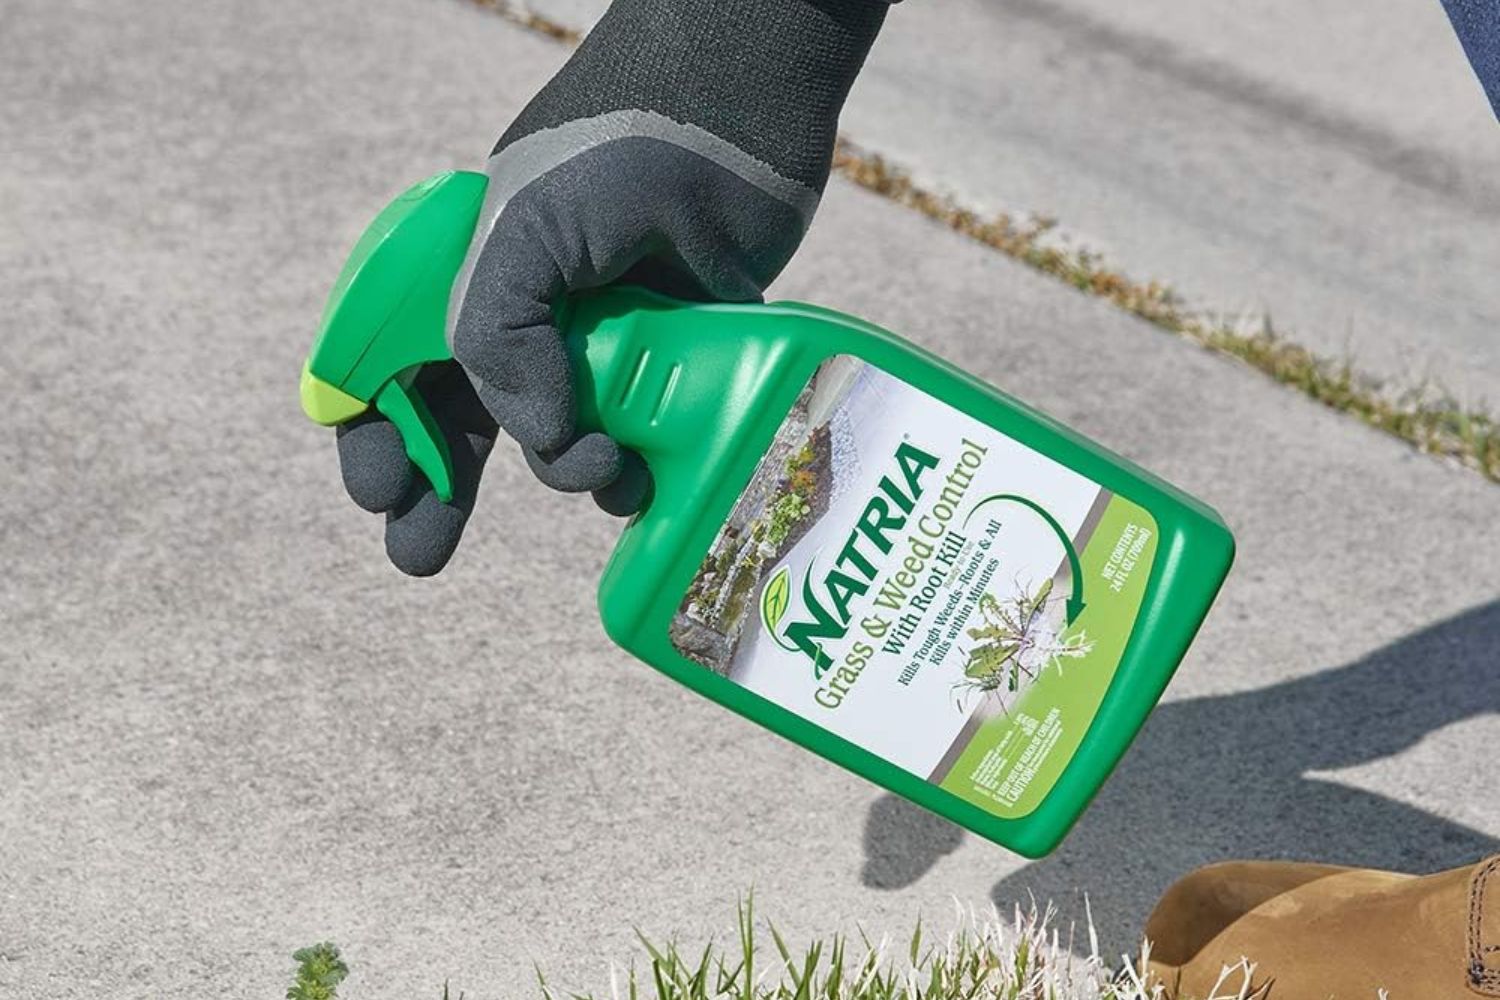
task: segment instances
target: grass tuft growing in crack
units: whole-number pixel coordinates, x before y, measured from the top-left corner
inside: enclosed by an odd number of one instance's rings
[[[1275,330],[1267,317],[1252,324],[1189,309],[1168,284],[1139,281],[1106,264],[1099,255],[1085,249],[1061,247],[1045,238],[1054,225],[1049,219],[1022,225],[1004,214],[983,215],[915,182],[907,172],[842,137],[835,150],[834,171],[848,180],[891,201],[918,212],[968,238],[1007,255],[1213,352],[1227,355],[1337,411],[1348,414],[1427,453],[1448,458],[1500,483],[1500,417],[1486,408],[1467,405],[1436,385],[1428,383],[1400,386],[1357,371],[1349,362],[1317,354]],[[469,0],[519,26],[570,46],[580,42],[583,32],[532,11],[516,0]]]

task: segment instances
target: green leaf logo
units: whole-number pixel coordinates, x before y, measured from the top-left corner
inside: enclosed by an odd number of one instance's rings
[[[761,619],[766,630],[775,636],[776,628],[787,609],[789,601],[789,570],[784,566],[772,576],[763,589],[760,602]]]

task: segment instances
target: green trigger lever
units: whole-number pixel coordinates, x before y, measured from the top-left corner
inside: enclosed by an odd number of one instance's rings
[[[446,331],[450,292],[470,245],[489,179],[483,174],[453,170],[426,179],[399,195],[374,220],[356,243],[330,294],[300,380],[301,405],[309,418],[327,427],[342,424],[368,411],[371,404],[397,427],[409,459],[425,475],[442,502],[453,498],[453,464],[443,434],[413,384],[422,365],[451,360]]]

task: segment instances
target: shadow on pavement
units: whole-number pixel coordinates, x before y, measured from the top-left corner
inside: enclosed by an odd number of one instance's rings
[[[1500,850],[1497,838],[1390,799],[1308,776],[1308,772],[1346,768],[1399,753],[1442,726],[1500,709],[1500,605],[1498,600],[1424,629],[1349,665],[1259,690],[1161,705],[1075,830],[1055,854],[998,881],[992,892],[1002,912],[1031,893],[1065,906],[1087,890],[1102,940],[1113,951],[1129,948],[1157,897],[1177,877],[1202,864],[1233,858],[1285,858],[1424,872],[1466,864]],[[946,821],[886,795],[872,807],[866,825],[864,883],[875,888],[896,888],[916,882],[940,857],[956,848],[963,834]]]

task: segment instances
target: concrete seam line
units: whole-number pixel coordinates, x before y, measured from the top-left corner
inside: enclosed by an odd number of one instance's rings
[[[584,32],[561,24],[549,18],[531,11],[523,5],[509,0],[468,0],[473,4],[496,13],[510,22],[555,41],[572,46],[577,45],[582,39]]]
[[[1274,329],[1269,318],[1235,319],[1188,307],[1168,284],[1136,280],[1104,262],[1100,255],[1086,249],[1057,246],[1044,238],[1056,223],[1048,219],[1022,226],[1003,212],[986,216],[914,181],[905,171],[841,136],[834,154],[833,173],[896,204],[919,213],[973,241],[1004,254],[1209,351],[1232,358],[1330,408],[1353,417],[1424,452],[1451,460],[1500,483],[1500,417],[1485,407],[1466,404],[1434,381],[1402,384],[1357,370],[1350,359],[1321,355]],[[578,44],[584,33],[534,12],[512,0],[466,0],[527,30],[569,46]]]

